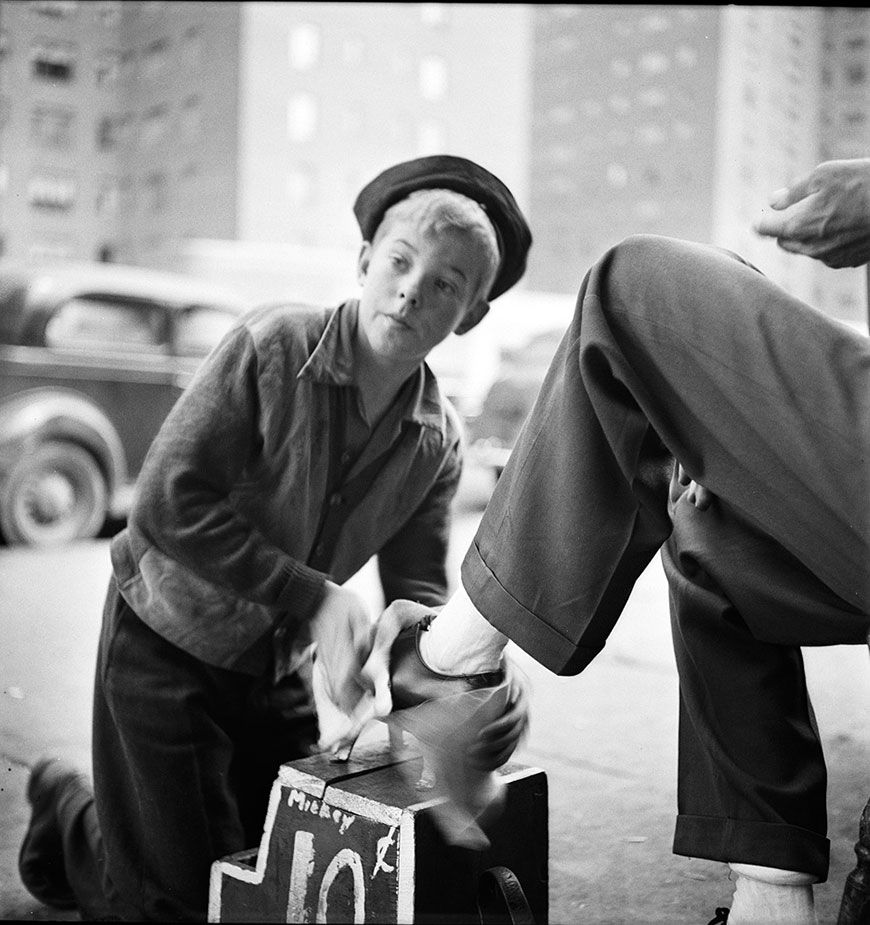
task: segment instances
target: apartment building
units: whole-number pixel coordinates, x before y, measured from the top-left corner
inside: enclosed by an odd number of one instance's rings
[[[56,256],[148,263],[178,240],[196,238],[357,249],[358,234],[349,205],[364,182],[396,160],[447,150],[485,162],[521,195],[527,185],[528,7],[453,4],[128,2],[101,0],[0,0],[0,253],[29,259]]]

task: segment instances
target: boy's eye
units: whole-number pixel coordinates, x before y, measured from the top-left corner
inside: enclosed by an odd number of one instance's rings
[[[390,260],[393,265],[398,268],[402,268],[406,266],[408,262],[405,256],[400,254],[390,254]]]
[[[445,279],[438,279],[436,282],[436,287],[441,291],[450,294],[455,293],[456,287],[449,281]]]

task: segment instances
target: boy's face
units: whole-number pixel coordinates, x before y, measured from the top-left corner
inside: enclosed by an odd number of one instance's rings
[[[467,315],[484,314],[487,306],[478,294],[485,261],[482,245],[468,233],[454,228],[436,232],[414,219],[396,219],[381,236],[375,236],[376,244],[364,242],[359,260],[359,279],[362,285],[359,314],[359,335],[364,346],[381,359],[391,359],[401,362],[420,362],[439,343],[455,330]]]

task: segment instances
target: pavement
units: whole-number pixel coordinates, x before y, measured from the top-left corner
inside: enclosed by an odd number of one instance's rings
[[[532,727],[514,760],[547,771],[550,799],[550,922],[556,925],[629,925],[635,923],[706,925],[717,906],[728,905],[732,889],[722,863],[678,857],[670,853],[676,804],[677,679],[669,633],[666,584],[657,558],[642,576],[605,650],[580,677],[557,678],[511,647],[532,687]],[[0,920],[76,921],[78,915],[49,909],[32,899],[17,878],[17,854],[29,815],[25,792],[29,765],[44,753],[58,754],[89,770],[89,727],[93,669],[102,603],[109,573],[108,542],[104,539],[47,552],[0,547]],[[854,867],[858,819],[870,792],[870,661],[863,647],[835,647],[805,651],[810,688],[829,765],[829,834],[833,846],[829,881],[815,888],[820,925],[835,925],[845,876]],[[475,529],[490,486],[486,473],[469,473],[464,479],[451,554],[453,576]],[[376,594],[374,571],[367,569],[353,580],[364,593]]]

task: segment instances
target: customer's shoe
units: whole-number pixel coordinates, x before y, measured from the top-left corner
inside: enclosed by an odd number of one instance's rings
[[[74,909],[78,905],[66,876],[63,851],[62,835],[57,814],[58,802],[67,787],[82,778],[80,772],[72,766],[58,759],[43,758],[32,767],[27,787],[27,798],[32,807],[31,819],[19,853],[19,873],[21,881],[30,893],[43,904],[60,909]]]
[[[509,694],[504,671],[500,670],[470,675],[448,675],[435,671],[424,662],[419,647],[419,633],[429,627],[426,623],[408,629],[398,636],[391,651],[391,683],[394,711],[384,719],[393,733],[397,729],[410,734],[417,740],[423,753],[424,769],[416,788],[432,790],[432,796],[447,799],[433,802],[431,810],[446,840],[452,844],[479,850],[488,846],[489,841],[481,827],[499,811],[503,803],[503,792],[494,773],[477,769],[467,757],[481,730],[502,715],[507,707]]]
[[[393,643],[390,662],[391,687],[394,711],[416,706],[428,700],[438,700],[446,697],[471,691],[497,687],[504,681],[505,674],[502,669],[470,675],[448,675],[435,671],[426,664],[420,651],[420,633],[427,630],[432,618],[426,618],[418,624],[403,631]]]

